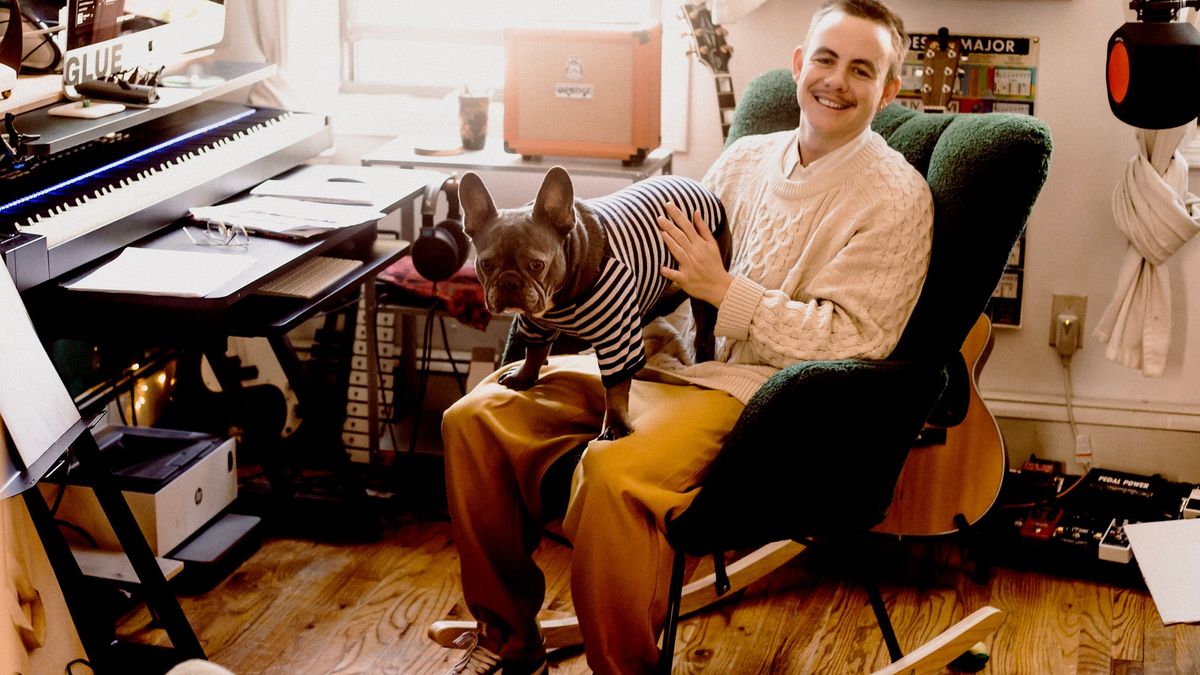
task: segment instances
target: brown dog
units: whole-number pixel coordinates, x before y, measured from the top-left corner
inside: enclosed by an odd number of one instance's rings
[[[477,174],[467,172],[460,181],[459,195],[465,219],[465,230],[476,248],[476,268],[491,313],[515,313],[517,330],[527,344],[525,362],[501,376],[501,384],[522,391],[535,384],[555,338],[562,332],[583,339],[595,348],[606,393],[606,409],[600,439],[612,440],[629,434],[628,404],[630,379],[645,363],[641,327],[645,321],[674,308],[686,296],[658,272],[662,266],[677,266],[663,242],[655,217],[665,216],[664,203],[671,201],[687,214],[699,211],[712,230],[728,267],[729,240],[724,209],[717,197],[692,180],[672,175],[647,179],[606,197],[590,200],[575,200],[571,180],[564,168],[550,168],[533,204],[518,209],[498,209]],[[692,298],[692,307],[697,327],[696,346],[697,360],[711,360],[716,307]]]

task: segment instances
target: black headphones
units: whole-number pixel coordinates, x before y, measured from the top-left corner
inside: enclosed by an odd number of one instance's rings
[[[443,179],[433,181],[426,186],[422,207],[422,223],[418,237],[411,247],[411,255],[414,267],[419,274],[429,280],[434,282],[447,280],[465,264],[469,250],[470,242],[464,230],[458,194],[458,182],[455,174]],[[444,192],[447,197],[447,218],[435,225],[434,220],[438,195]]]

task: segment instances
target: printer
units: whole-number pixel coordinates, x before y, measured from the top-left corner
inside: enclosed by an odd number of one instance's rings
[[[141,427],[109,426],[97,432],[96,441],[111,467],[113,481],[125,497],[133,514],[155,555],[166,556],[200,530],[233,502],[237,495],[237,477],[234,439],[193,432]],[[56,474],[39,484],[48,500],[56,499],[58,489],[64,492],[55,518],[66,521],[87,532],[101,549],[120,550],[115,534],[89,485],[88,477],[74,470],[67,472],[64,486],[51,481],[63,481]]]

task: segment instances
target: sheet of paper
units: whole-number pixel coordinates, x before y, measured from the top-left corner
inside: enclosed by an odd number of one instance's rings
[[[180,251],[129,247],[124,249],[118,257],[66,287],[73,290],[81,290],[189,297],[204,297],[217,290],[258,262],[252,256],[231,250],[222,252]]]
[[[350,205],[316,203],[299,200],[265,196],[248,198],[216,206],[191,208],[189,213],[198,220],[223,222],[232,225],[240,225],[253,232],[302,237],[334,229],[347,227],[382,218],[384,214],[370,207]]]
[[[0,418],[11,436],[24,467],[30,467],[76,423],[82,418],[35,332],[24,305],[5,265],[0,261]],[[4,451],[5,441],[0,433],[0,451]]]
[[[317,202],[348,205],[371,206],[374,202],[375,189],[366,183],[297,178],[290,178],[282,180],[268,180],[251,189],[251,195],[282,197]]]
[[[1141,572],[1164,624],[1200,622],[1200,518],[1141,523],[1124,526]]]

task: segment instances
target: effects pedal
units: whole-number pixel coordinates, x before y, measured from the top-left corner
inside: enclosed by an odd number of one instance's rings
[[[1024,538],[1043,541],[1047,541],[1052,538],[1064,513],[1061,509],[1045,509],[1031,514],[1020,523],[1020,536]]]
[[[1125,518],[1119,521],[1114,518],[1110,523],[1099,544],[1098,557],[1102,560],[1119,563],[1129,563],[1133,557],[1132,549],[1124,529],[1128,525],[1135,522]]]
[[[1191,490],[1190,495],[1182,501],[1180,516],[1183,519],[1200,518],[1200,486]]]
[[[1055,531],[1053,539],[1055,544],[1085,551],[1093,549],[1099,544],[1111,519],[1100,519],[1087,513],[1075,513],[1067,512],[1060,521]]]

